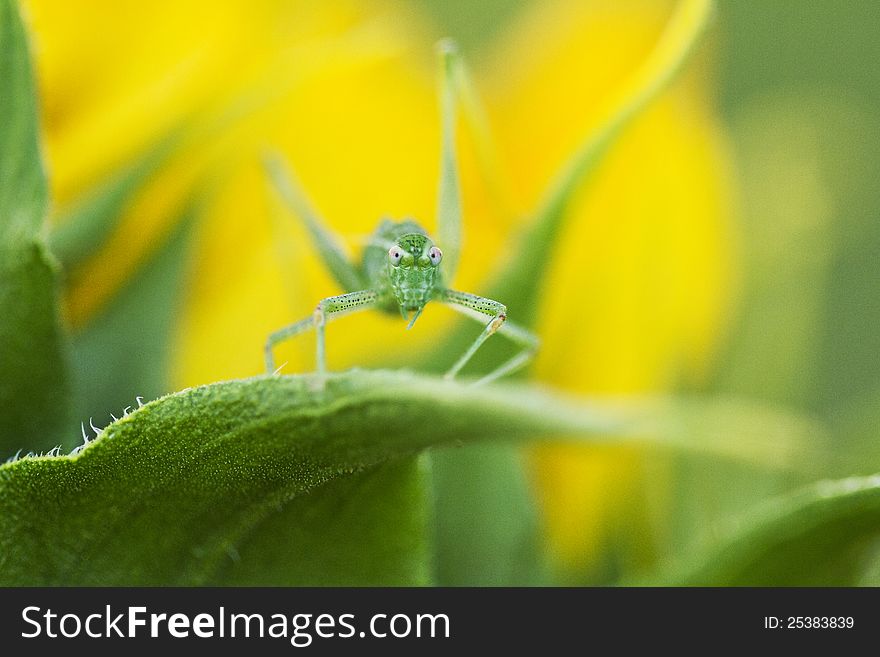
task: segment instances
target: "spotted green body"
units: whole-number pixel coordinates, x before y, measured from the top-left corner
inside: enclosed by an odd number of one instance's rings
[[[458,60],[454,49],[446,42],[441,49],[443,136],[438,214],[438,231],[442,244],[436,244],[419,224],[412,220],[395,221],[384,219],[369,240],[359,264],[351,263],[334,235],[319,216],[282,162],[277,157],[267,161],[267,169],[281,196],[304,223],[320,256],[336,280],[348,292],[320,300],[311,316],[270,334],[265,347],[266,371],[275,372],[273,349],[275,345],[308,330],[315,329],[317,373],[322,376],[326,371],[325,323],[349,313],[371,308],[391,313],[399,313],[412,327],[430,301],[439,301],[481,322],[488,320],[482,332],[450,368],[446,376],[451,379],[460,371],[486,339],[496,332],[500,332],[522,347],[522,351],[478,381],[486,382],[512,372],[528,362],[538,347],[537,337],[507,320],[507,308],[503,303],[477,295],[447,288],[444,281],[452,280],[458,260],[461,223],[459,189],[454,153],[454,127],[453,78]]]

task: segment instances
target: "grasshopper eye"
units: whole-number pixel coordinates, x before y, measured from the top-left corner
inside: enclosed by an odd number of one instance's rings
[[[442,251],[438,247],[434,246],[428,251],[428,256],[431,262],[434,266],[438,265],[442,259]]]
[[[390,262],[394,266],[398,266],[404,254],[401,248],[394,246],[389,249],[388,254]]]

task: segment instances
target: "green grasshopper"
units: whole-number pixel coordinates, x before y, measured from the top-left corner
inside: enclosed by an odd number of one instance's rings
[[[268,158],[266,164],[271,179],[291,211],[303,221],[324,263],[338,283],[347,293],[322,299],[311,316],[272,333],[265,344],[265,360],[268,373],[276,371],[272,349],[278,344],[311,329],[316,330],[316,370],[320,378],[326,374],[325,323],[350,313],[373,308],[393,314],[399,312],[411,329],[429,302],[437,300],[482,323],[488,319],[483,330],[446,373],[446,379],[454,378],[486,340],[497,331],[506,336],[523,349],[475,383],[486,383],[519,369],[532,358],[538,347],[538,338],[529,331],[507,320],[507,307],[501,302],[446,287],[445,282],[454,276],[458,260],[461,231],[461,205],[455,151],[456,80],[461,80],[460,60],[454,45],[447,40],[439,44],[442,129],[441,169],[438,199],[438,235],[446,253],[442,251],[419,224],[412,220],[382,221],[367,243],[360,263],[349,262],[336,235],[329,229],[308,200],[294,177],[277,157]]]

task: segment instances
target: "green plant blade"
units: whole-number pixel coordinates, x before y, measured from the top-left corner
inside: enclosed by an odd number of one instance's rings
[[[23,446],[36,449],[51,446],[56,431],[67,417],[67,380],[65,356],[57,311],[57,265],[47,250],[41,234],[48,205],[47,184],[40,157],[38,108],[26,35],[15,4],[12,0],[0,0],[0,156],[0,455]]]
[[[154,175],[161,169],[180,148],[182,131],[173,131],[149,148],[129,165],[89,192],[88,196],[72,207],[59,219],[58,224],[49,235],[49,243],[53,253],[66,271],[73,270],[97,254],[118,226],[123,217],[126,208]]]
[[[429,469],[424,455],[416,459],[406,458],[334,480],[294,500],[269,517],[238,546],[236,552],[217,573],[213,581],[224,585],[355,586],[383,585],[388,586],[428,585],[434,583],[429,567],[432,560],[429,529],[430,505],[426,480]]]
[[[443,586],[532,586],[547,584],[550,576],[545,559],[539,519],[523,464],[525,457],[523,450],[507,444],[490,443],[438,450],[431,454],[433,487],[435,492],[434,517],[435,570],[437,583]]]
[[[677,448],[689,448],[753,459],[772,459],[785,435],[789,450],[809,452],[809,437],[785,427],[771,446],[749,441],[739,450],[729,444],[741,433],[724,411],[714,435],[688,434],[688,427],[698,427],[712,415],[711,408],[651,403],[587,404],[530,388],[474,387],[404,372],[354,371],[329,377],[323,390],[312,376],[261,377],[194,388],[155,401],[113,424],[77,456],[26,458],[0,467],[0,583],[9,585],[96,584],[191,584],[222,583],[236,554],[257,560],[269,534],[248,543],[272,517],[290,504],[332,482],[437,445],[467,443],[489,439],[522,440],[536,436],[565,434],[602,442],[635,440]],[[318,533],[305,543],[313,550],[321,545],[324,522],[308,517],[314,505],[303,502],[300,514],[291,510],[286,519],[292,524],[310,523]],[[386,544],[384,540],[363,549],[360,557],[366,565]],[[412,509],[405,509],[402,527],[413,526]],[[762,431],[772,430],[773,418],[765,415]],[[338,543],[339,530],[324,537]],[[278,578],[288,584],[298,583],[294,577]]]
[[[664,583],[690,585],[735,586],[842,586],[855,584],[867,560],[874,554],[880,533],[880,475],[820,482],[802,491],[777,500],[761,509],[745,521],[729,540],[706,554],[684,573],[670,577]]]
[[[289,212],[303,223],[323,263],[342,289],[347,292],[359,291],[369,286],[363,278],[359,269],[351,263],[338,238],[330,229],[309,200],[298,179],[279,153],[272,152],[264,155],[263,166],[271,184]]]

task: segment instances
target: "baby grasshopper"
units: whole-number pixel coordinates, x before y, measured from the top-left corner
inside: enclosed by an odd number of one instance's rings
[[[438,206],[438,232],[445,254],[420,225],[412,220],[382,222],[369,240],[360,263],[349,263],[336,237],[317,214],[293,177],[276,156],[266,160],[271,179],[290,208],[304,223],[325,265],[347,293],[322,299],[311,316],[272,333],[265,344],[266,369],[270,373],[276,370],[272,351],[275,345],[313,328],[317,333],[316,368],[319,376],[326,375],[325,326],[327,322],[352,312],[373,308],[393,314],[399,312],[411,328],[430,301],[440,301],[481,322],[488,320],[484,329],[446,373],[446,378],[454,378],[489,336],[499,331],[523,349],[476,383],[485,383],[510,373],[526,364],[537,350],[538,338],[531,332],[507,320],[507,307],[501,302],[446,287],[445,280],[452,280],[457,265],[461,228],[461,209],[458,178],[454,151],[456,78],[461,63],[454,46],[448,40],[440,43],[442,126],[441,172]]]

